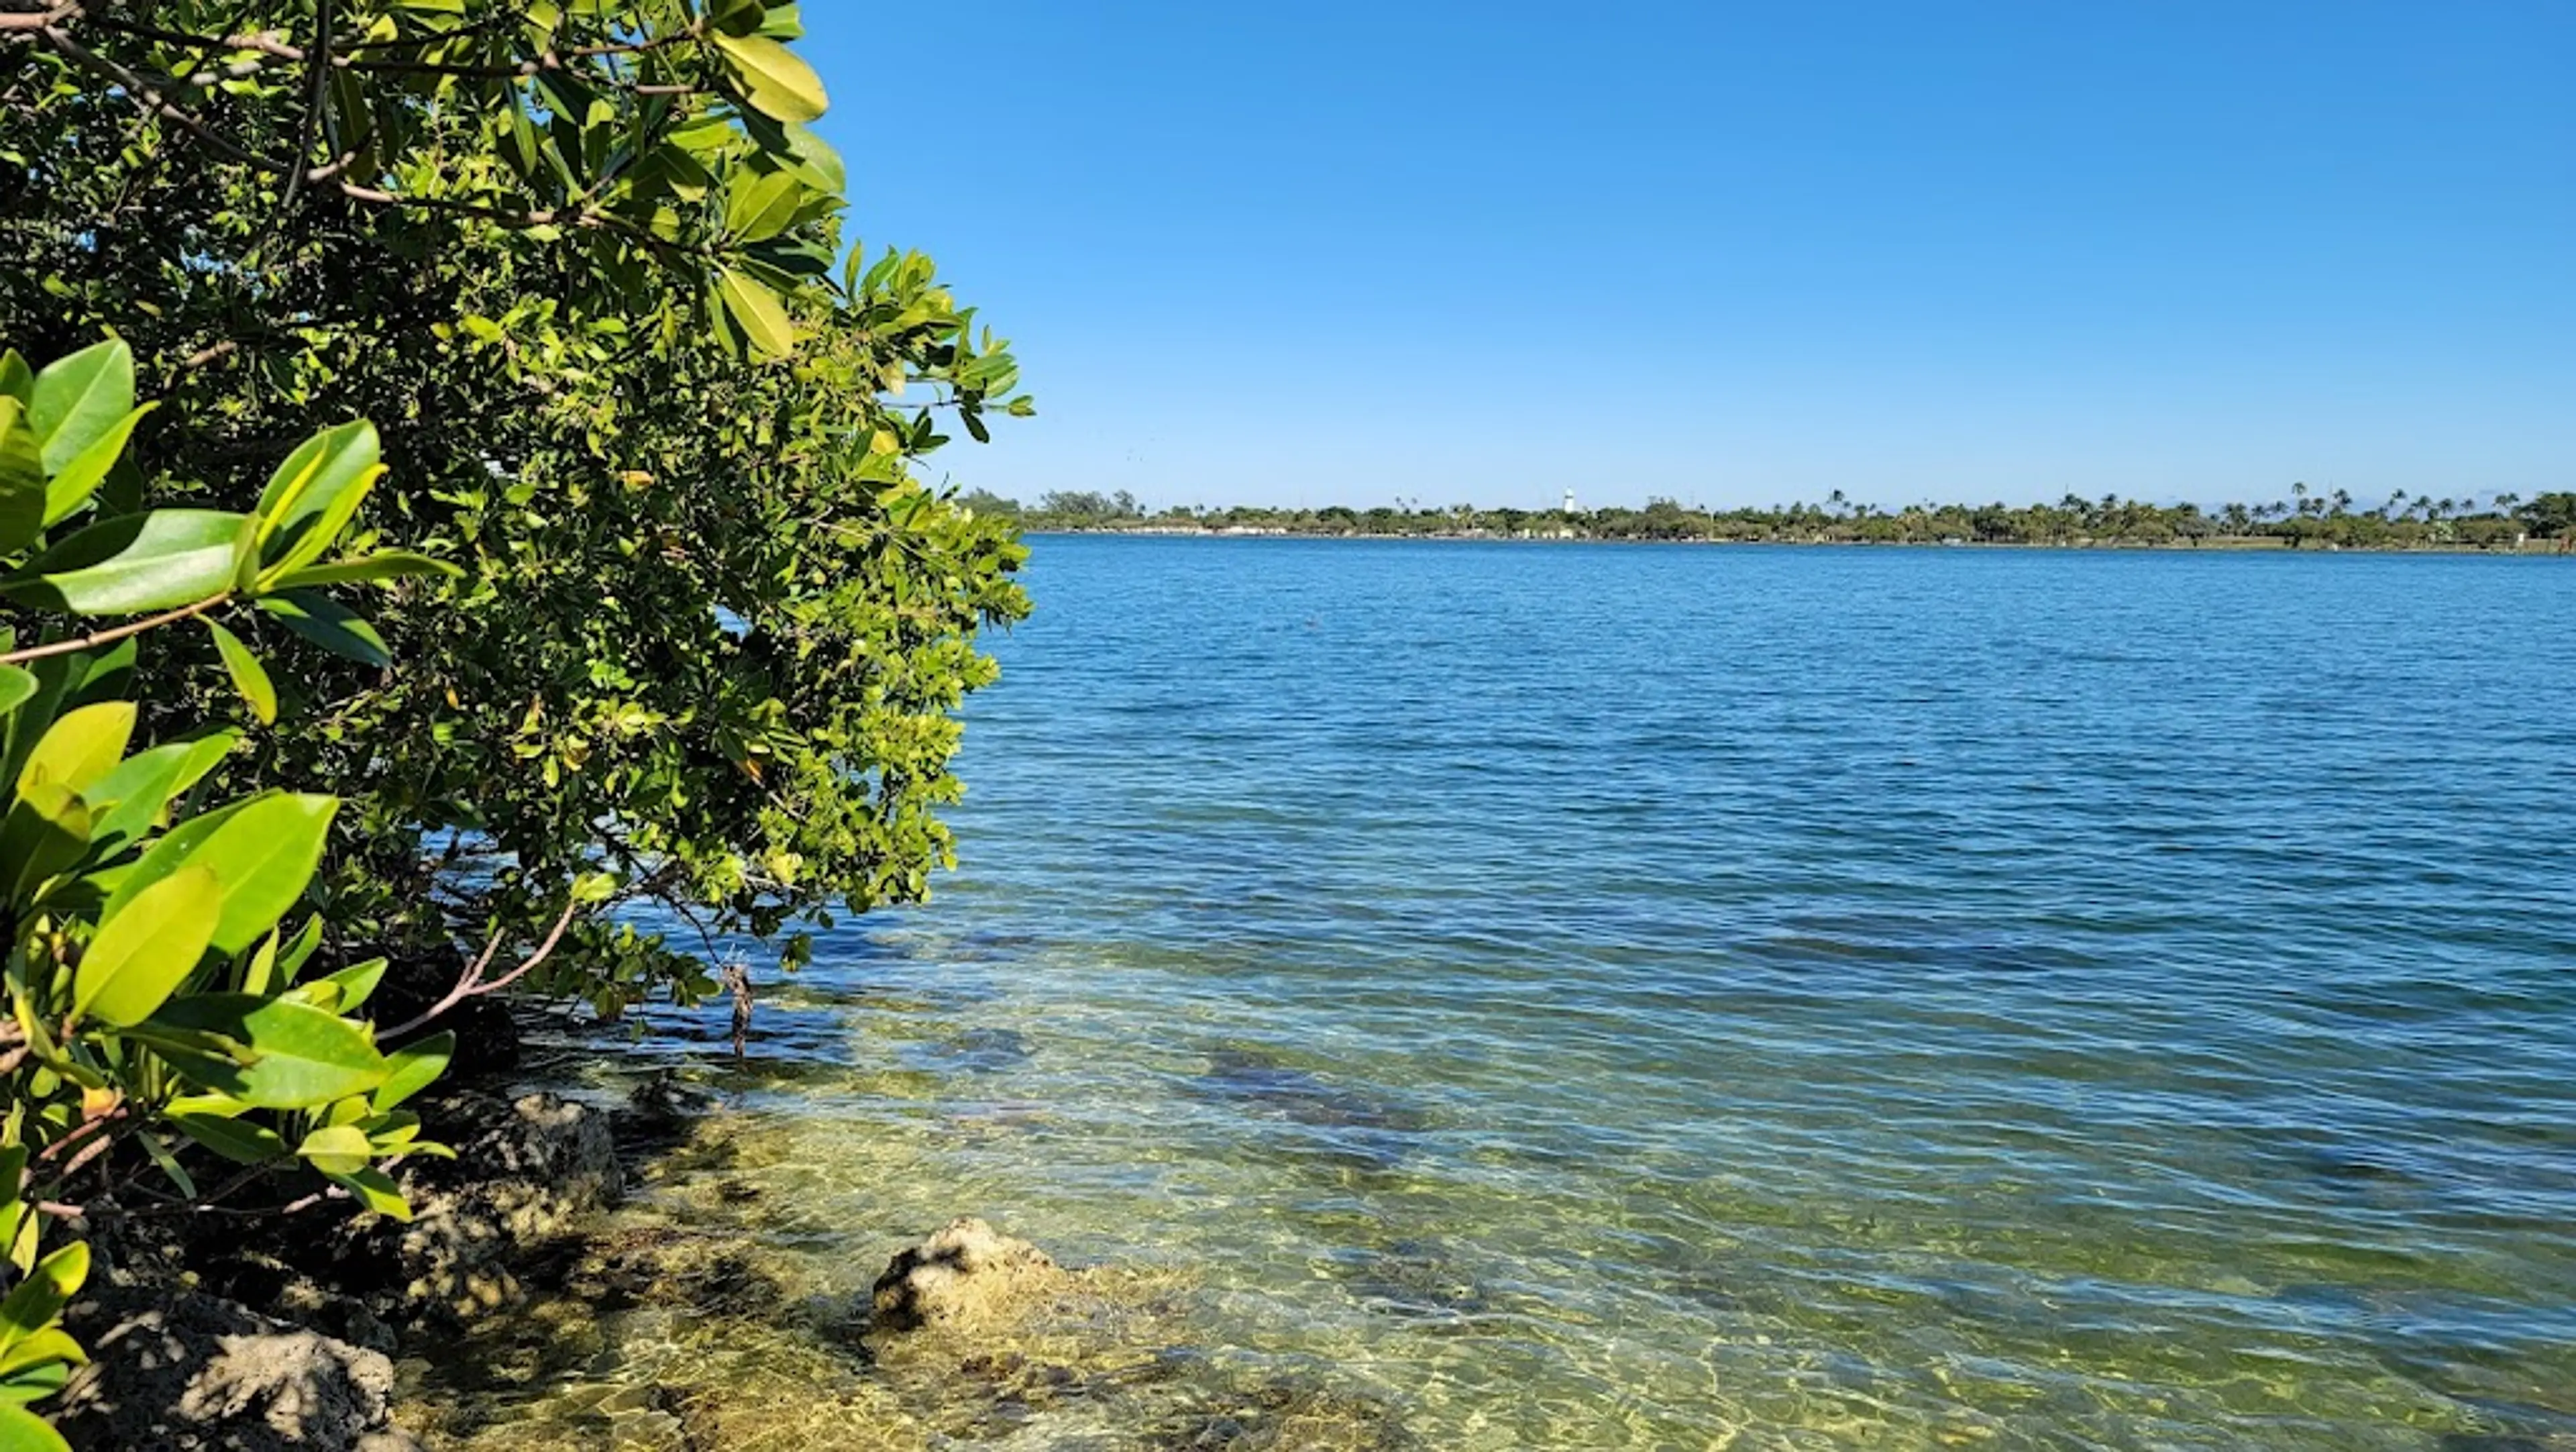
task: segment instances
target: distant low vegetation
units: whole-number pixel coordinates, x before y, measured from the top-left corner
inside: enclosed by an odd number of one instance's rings
[[[1310,535],[1828,543],[2190,546],[2256,543],[2272,547],[2368,549],[2488,549],[2576,539],[2576,493],[2498,494],[2484,500],[2402,492],[2367,505],[2343,491],[2320,492],[2298,483],[2278,500],[2211,507],[2068,495],[2056,502],[2028,505],[1916,504],[1894,510],[1850,502],[1839,491],[1821,503],[1710,510],[1656,498],[1641,508],[1532,511],[1455,505],[1432,508],[1408,499],[1373,508],[1174,507],[1150,512],[1129,493],[1052,492],[1030,506],[982,492],[964,500],[980,513],[1004,515],[1030,530],[1190,531]]]

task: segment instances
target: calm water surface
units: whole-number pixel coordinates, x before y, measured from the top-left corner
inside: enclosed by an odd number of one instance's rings
[[[2576,1445],[2576,667],[2576,569],[2558,560],[1039,538],[1027,580],[1041,613],[998,645],[1007,679],[971,705],[959,872],[931,907],[845,929],[769,1012],[767,1054],[837,1074],[754,1099],[798,1136],[803,1216],[774,1234],[861,1285],[891,1247],[955,1211],[982,1212],[1072,1258],[1190,1268],[1197,1332],[1230,1356],[1389,1401],[1423,1447],[2536,1449]]]

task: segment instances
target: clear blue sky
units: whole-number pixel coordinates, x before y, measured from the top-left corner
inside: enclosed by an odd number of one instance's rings
[[[1844,489],[1854,500],[2280,497],[2293,479],[2355,493],[2576,489],[2576,4],[2566,0],[2133,0],[1777,0],[1773,3],[999,3],[906,12],[832,1],[804,6],[865,241],[920,247],[1017,347],[1042,415],[940,458],[957,480],[1030,499],[1049,489],[1129,489],[1150,502],[1551,504],[1569,486],[1586,502],[1768,503]]]

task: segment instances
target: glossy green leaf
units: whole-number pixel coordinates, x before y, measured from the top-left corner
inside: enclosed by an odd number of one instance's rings
[[[35,431],[42,441],[45,467],[49,475],[59,473],[134,410],[135,378],[131,349],[122,341],[110,339],[58,360],[36,373],[27,410]]]
[[[728,199],[726,229],[742,242],[751,243],[774,237],[792,223],[804,195],[802,183],[789,172],[760,172],[745,170],[739,173]]]
[[[289,1151],[284,1139],[273,1131],[254,1122],[201,1112],[186,1112],[174,1110],[167,1116],[172,1124],[193,1141],[216,1154],[239,1164],[262,1164],[285,1156]]]
[[[71,1452],[69,1445],[42,1419],[20,1406],[0,1402],[0,1452]]]
[[[168,609],[220,596],[233,588],[238,546],[253,521],[244,516],[209,510],[179,509],[116,518],[89,525],[0,583],[0,596],[25,606],[89,615],[127,614]]]
[[[325,430],[304,442],[274,471],[255,508],[263,559],[275,561],[380,464],[381,440],[372,423],[357,421]]]
[[[101,487],[123,457],[134,427],[158,405],[145,403],[114,423],[101,437],[55,473],[47,486],[43,523],[49,527],[71,514]]]
[[[61,1247],[39,1261],[27,1278],[0,1301],[0,1351],[50,1327],[68,1301],[86,1280],[90,1261],[88,1245],[76,1242]]]
[[[384,1083],[373,1092],[371,1103],[378,1113],[386,1113],[424,1090],[446,1070],[453,1056],[456,1040],[453,1032],[441,1032],[394,1051],[387,1056],[389,1071]]]
[[[263,1109],[308,1109],[369,1092],[385,1081],[387,1066],[363,1028],[322,1010],[290,1000],[234,994],[199,994],[171,1000],[151,1022],[154,1027],[219,1035],[249,1050],[250,1062],[163,1051],[163,1055],[192,1085],[227,1095]]]
[[[105,857],[149,834],[160,823],[173,797],[184,790],[205,769],[198,763],[210,753],[208,741],[183,741],[152,748],[129,757],[81,793],[93,812],[93,842]],[[236,738],[229,731],[214,738],[216,755]]]
[[[0,349],[0,397],[14,399],[23,407],[32,401],[34,373],[23,356],[14,348]]]
[[[142,890],[105,921],[79,964],[74,983],[74,1012],[119,1027],[138,1023],[151,1016],[193,972],[211,940],[224,905],[223,885],[211,869],[193,864]]]
[[[327,508],[297,523],[290,531],[278,537],[280,544],[269,551],[273,562],[256,577],[265,585],[274,586],[275,582],[308,566],[321,557],[345,531],[373,487],[388,471],[380,464],[363,471],[357,478],[331,498]]]
[[[380,1169],[370,1166],[351,1173],[330,1175],[331,1179],[349,1190],[366,1209],[398,1221],[411,1221],[412,1213],[407,1201],[390,1177]]]
[[[42,781],[24,790],[0,822],[0,887],[6,890],[10,902],[22,905],[34,901],[43,884],[74,867],[87,853],[92,835],[92,820],[86,805],[79,796],[56,782]]]
[[[819,118],[829,106],[825,86],[812,67],[776,40],[761,35],[737,36],[718,33],[710,37],[726,58],[745,101],[760,113],[781,121],[810,122]]]
[[[327,597],[310,590],[298,589],[261,597],[256,604],[300,636],[334,654],[374,667],[391,666],[390,652],[371,624]]]
[[[55,1362],[73,1365],[86,1364],[89,1359],[80,1344],[62,1329],[47,1329],[22,1338],[0,1353],[0,1378],[5,1378],[42,1363]]]
[[[347,1175],[366,1167],[373,1154],[373,1147],[364,1131],[350,1125],[332,1125],[317,1129],[308,1134],[297,1149],[297,1154],[326,1175]]]
[[[196,820],[162,837],[111,897],[103,912],[110,918],[150,885],[189,865],[203,865],[218,877],[223,891],[223,909],[210,943],[215,951],[229,956],[244,951],[269,931],[302,894],[320,858],[338,799],[320,795],[276,794],[251,800],[227,811],[212,827],[198,832]]]
[[[213,638],[220,657],[236,690],[262,724],[273,724],[277,714],[277,695],[268,673],[252,651],[229,629],[211,617],[203,617],[203,622]]]
[[[279,956],[277,965],[278,979],[281,984],[292,984],[320,944],[323,932],[323,919],[317,914],[307,918],[299,932],[285,944]]]
[[[81,707],[60,717],[38,741],[22,769],[16,786],[21,793],[38,781],[51,781],[78,793],[108,775],[122,759],[137,720],[137,708],[133,703],[120,701]]]
[[[719,295],[728,313],[757,350],[774,357],[786,357],[794,352],[797,333],[778,295],[764,284],[735,268],[719,268]]]
[[[293,589],[348,583],[370,583],[417,577],[458,577],[464,573],[457,565],[412,551],[388,550],[353,559],[306,567],[284,574],[271,583],[278,589]]]
[[[37,695],[40,685],[36,676],[17,665],[0,665],[0,713],[14,711]]]

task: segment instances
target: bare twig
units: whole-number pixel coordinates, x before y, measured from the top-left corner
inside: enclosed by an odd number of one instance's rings
[[[578,899],[568,902],[546,937],[526,959],[502,977],[487,980],[484,976],[502,943],[502,935],[497,931],[479,956],[470,964],[449,993],[427,1011],[395,1027],[379,1031],[385,1036],[398,1037],[424,1027],[470,998],[498,992],[519,981],[548,959],[560,942],[581,905]]]
[[[158,627],[206,614],[227,604],[235,597],[228,591],[196,603],[72,640],[46,644],[0,655],[0,664],[13,664],[81,651],[116,642]]]

